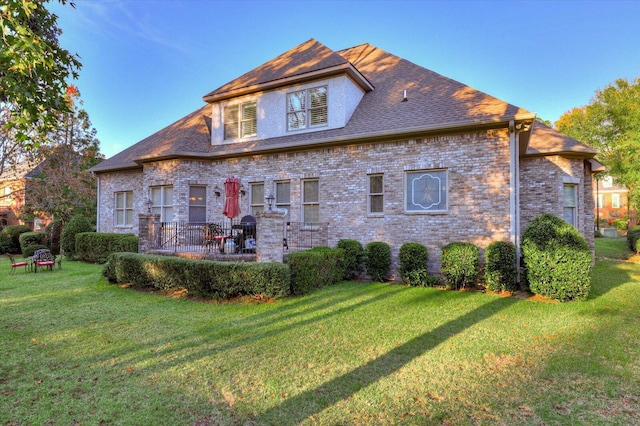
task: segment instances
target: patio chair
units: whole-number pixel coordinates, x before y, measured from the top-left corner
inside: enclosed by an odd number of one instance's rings
[[[11,266],[11,270],[10,274],[12,274],[15,272],[16,268],[23,266],[25,267],[25,272],[27,272],[27,269],[29,265],[29,261],[18,261],[17,263],[13,255],[9,254],[6,255],[10,258]]]
[[[55,255],[54,255],[47,249],[40,249],[35,251],[32,257],[35,272],[37,273],[39,268],[47,268],[52,271],[54,270],[53,266],[55,265],[56,261]]]

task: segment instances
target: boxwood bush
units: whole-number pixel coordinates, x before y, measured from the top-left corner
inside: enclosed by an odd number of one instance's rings
[[[410,242],[402,245],[399,250],[398,269],[403,282],[412,286],[417,286],[421,287],[432,286],[438,281],[434,277],[430,277],[427,270],[428,264],[428,251],[427,247],[419,243],[414,242]]]
[[[92,263],[105,263],[110,254],[117,252],[138,252],[138,237],[133,234],[108,233],[84,232],[76,235],[76,258],[82,261]]]
[[[17,254],[21,252],[20,242],[19,239],[20,235],[27,232],[31,232],[31,230],[28,226],[24,225],[13,225],[3,228],[0,232],[0,252],[5,253]]]
[[[364,257],[364,250],[361,243],[359,241],[351,239],[340,239],[336,246],[344,251],[345,273],[345,279],[350,280],[356,278],[362,270],[362,266]]]
[[[518,291],[516,257],[517,257],[516,248],[513,243],[504,241],[495,241],[488,245],[485,251],[485,283],[488,290],[496,292],[501,291]]]
[[[25,232],[19,235],[19,240],[21,251],[24,257],[28,257],[32,256],[36,249],[49,248],[46,244],[46,233],[42,232]]]
[[[640,238],[640,225],[636,226],[635,226],[628,230],[627,235],[627,241],[629,249],[633,251],[636,251],[636,243]]]
[[[203,260],[196,260],[156,255],[145,255],[136,253],[123,252],[110,255],[103,269],[103,273],[111,283],[129,283],[135,287],[152,287],[165,290],[184,288],[192,295],[217,299],[226,299],[248,295],[262,295],[270,297],[280,297],[288,295],[290,291],[289,267],[283,263],[231,262],[219,262]]]
[[[453,242],[443,247],[441,261],[441,271],[445,278],[445,284],[450,288],[454,289],[475,287],[479,273],[479,248],[472,243],[468,242]]]
[[[373,281],[385,281],[389,274],[391,263],[391,250],[389,245],[384,242],[369,242],[365,248],[365,263],[366,271]]]
[[[561,301],[582,300],[587,298],[590,290],[591,282],[590,276],[592,259],[592,254],[587,243],[578,230],[560,218],[550,214],[544,214],[534,219],[525,230],[522,237],[522,248],[529,287],[533,293],[543,295],[549,298]]]
[[[317,247],[310,250],[290,253],[288,257],[288,263],[291,274],[291,293],[295,295],[301,295],[306,294],[316,289],[337,283],[345,277],[345,259],[344,250],[337,248],[333,249],[328,247]]]
[[[84,232],[89,232],[93,230],[93,226],[88,218],[81,215],[73,216],[61,232],[61,249],[68,258],[75,259],[76,254],[75,239],[77,234]]]

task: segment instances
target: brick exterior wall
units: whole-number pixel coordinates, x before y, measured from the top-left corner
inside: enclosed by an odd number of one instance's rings
[[[145,202],[149,196],[149,186],[173,185],[174,195],[173,205],[175,221],[188,221],[190,185],[206,186],[207,190],[207,222],[220,222],[228,219],[223,216],[224,194],[217,198],[212,192],[216,185],[224,191],[224,180],[230,176],[239,177],[247,190],[247,195],[240,199],[242,215],[249,214],[249,183],[265,183],[265,196],[275,190],[275,181],[290,181],[290,222],[301,222],[302,208],[301,197],[302,180],[311,178],[319,180],[320,222],[329,222],[329,246],[335,246],[339,239],[348,238],[358,240],[364,245],[372,241],[384,241],[391,246],[394,272],[400,246],[407,242],[418,242],[427,246],[429,253],[429,272],[438,273],[442,246],[454,241],[470,241],[483,249],[494,240],[510,240],[510,166],[509,134],[506,129],[426,138],[352,145],[276,154],[250,156],[216,161],[183,159],[146,163],[143,170],[100,174],[100,232],[138,232],[138,222],[130,227],[114,227],[115,191],[133,191],[135,215],[146,212]],[[563,207],[563,183],[568,179],[578,183],[578,227],[593,248],[593,208],[591,170],[585,160],[555,157],[520,159],[520,181],[521,233],[538,214],[549,212],[562,217]],[[444,213],[405,213],[405,172],[432,169],[446,169],[448,173],[448,211]],[[380,215],[367,215],[368,174],[384,174],[384,212]]]
[[[575,183],[577,187],[578,200],[577,213],[577,228],[585,237],[590,247],[594,249],[594,202],[592,194],[593,180],[589,162],[581,159],[571,159],[558,156],[548,156],[550,157],[521,159],[520,181],[521,233],[525,230],[529,223],[537,216],[544,213],[551,213],[559,217],[563,216],[564,199],[563,184],[568,183]]]

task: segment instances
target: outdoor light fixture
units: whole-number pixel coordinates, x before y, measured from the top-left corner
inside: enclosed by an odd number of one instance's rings
[[[147,211],[150,215],[152,212],[153,201],[150,199],[149,199],[145,202],[145,204],[147,207]]]
[[[245,196],[246,195],[246,191],[244,186],[241,182],[239,189],[240,187],[240,191],[239,191],[242,196]]]
[[[214,195],[215,193],[216,197],[220,197],[221,195],[221,190],[219,186],[217,184],[214,188]]]
[[[273,203],[275,199],[275,198],[273,194],[274,193],[270,193],[266,198],[268,205],[268,210],[271,211],[272,211]]]

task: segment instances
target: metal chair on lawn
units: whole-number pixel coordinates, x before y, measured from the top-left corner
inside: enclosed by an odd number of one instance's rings
[[[35,269],[36,274],[39,268],[45,267],[52,271],[54,270],[54,266],[56,262],[55,256],[47,249],[40,249],[35,251],[32,257],[33,262]]]
[[[11,266],[11,270],[10,274],[12,274],[15,272],[16,268],[23,266],[25,267],[25,274],[27,271],[27,269],[29,265],[29,261],[18,261],[17,263],[13,255],[9,254],[6,255],[10,258]]]

